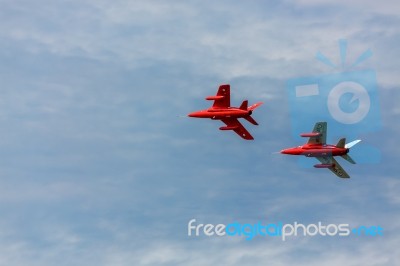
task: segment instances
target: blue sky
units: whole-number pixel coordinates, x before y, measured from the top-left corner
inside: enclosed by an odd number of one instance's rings
[[[400,6],[396,1],[275,1],[102,1],[7,1],[1,1],[0,18],[0,78],[2,82],[0,104],[0,265],[194,265],[394,265],[398,263],[400,194],[398,140],[400,110],[399,106]],[[271,153],[300,144],[292,135],[286,81],[292,78],[330,73],[331,69],[314,59],[319,50],[333,60],[339,60],[338,39],[348,39],[348,61],[354,61],[364,50],[371,49],[374,55],[359,67],[376,71],[381,106],[382,130],[363,136],[363,142],[380,147],[382,158],[381,163],[351,165],[343,161],[343,166],[353,177],[349,180],[338,179],[328,171],[301,168],[295,158]],[[249,242],[240,237],[187,237],[187,222],[194,218],[203,223],[265,222],[344,223],[359,225],[380,225],[385,229],[383,237],[297,237],[285,242],[274,238],[257,238]],[[251,103],[262,100],[265,104],[255,111],[254,118],[260,123],[258,127],[243,122],[255,138],[252,142],[244,141],[231,132],[220,132],[220,122],[178,117],[192,111],[208,107],[204,97],[215,93],[219,84],[231,83],[232,103],[237,106],[245,97]]]

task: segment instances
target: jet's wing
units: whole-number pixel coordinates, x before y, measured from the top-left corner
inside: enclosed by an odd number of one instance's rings
[[[308,144],[322,144],[322,145],[326,144],[327,126],[327,122],[317,122],[314,127],[313,132],[314,133],[319,133],[319,135],[310,137],[308,141]]]
[[[241,137],[244,139],[248,140],[252,140],[254,139],[252,136],[244,127],[236,118],[224,118],[220,120],[225,123],[227,126],[226,130],[227,129],[233,130],[235,132]]]
[[[206,100],[213,100],[214,102],[212,107],[215,108],[226,108],[230,107],[230,85],[228,84],[224,84],[226,85],[221,85],[218,90],[216,95],[214,96],[210,96],[206,97]]]
[[[341,178],[350,178],[350,177],[347,173],[335,159],[331,156],[329,157],[315,157],[323,164],[330,164],[334,165],[328,168],[328,169],[334,173],[336,175]]]

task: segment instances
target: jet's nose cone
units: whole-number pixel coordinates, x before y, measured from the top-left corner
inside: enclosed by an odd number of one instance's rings
[[[191,117],[196,117],[197,116],[197,112],[193,112],[191,113],[190,113],[186,116]]]
[[[293,149],[291,148],[287,148],[289,149],[284,149],[279,152],[282,154],[293,154]]]
[[[203,112],[201,111],[194,111],[196,112],[192,112],[188,114],[188,117],[202,117]]]
[[[284,149],[279,152],[282,154],[287,154],[287,150],[285,149]]]

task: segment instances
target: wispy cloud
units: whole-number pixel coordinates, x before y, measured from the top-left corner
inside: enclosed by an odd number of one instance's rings
[[[359,2],[285,1],[218,2],[108,1],[36,1],[3,1],[0,13],[0,75],[2,82],[0,102],[0,211],[0,265],[192,265],[216,264],[227,265],[253,265],[269,263],[273,265],[392,265],[399,259],[395,250],[398,245],[397,231],[399,186],[396,180],[398,154],[393,143],[398,135],[396,106],[398,75],[398,22],[396,5],[389,1],[385,5],[367,0],[359,12]],[[349,38],[349,61],[370,47],[375,55],[363,66],[376,69],[379,82],[385,90],[380,101],[385,124],[384,137],[378,134],[370,138],[382,144],[382,153],[388,158],[378,166],[349,166],[354,175],[351,180],[338,180],[327,171],[299,168],[296,159],[270,154],[296,142],[291,139],[288,106],[284,88],[287,78],[332,72],[313,58],[319,50],[339,61],[337,39]],[[388,230],[384,237],[373,239],[299,238],[283,243],[279,240],[259,239],[250,242],[240,238],[206,239],[190,239],[185,235],[187,223],[190,218],[213,222],[252,221],[278,219],[291,222],[297,219],[306,221],[323,220],[382,226]],[[193,110],[204,108],[210,103],[202,99],[214,93],[219,83],[232,83],[232,103],[237,105],[244,99],[266,102],[253,114],[260,126],[248,126],[257,141],[246,143],[230,132],[218,132],[219,122],[177,118]]]

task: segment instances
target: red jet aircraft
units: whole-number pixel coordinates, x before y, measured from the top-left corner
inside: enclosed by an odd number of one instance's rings
[[[226,84],[227,85],[221,85],[219,88],[216,96],[210,96],[206,97],[206,100],[214,100],[213,106],[205,110],[198,111],[188,114],[189,117],[204,118],[209,118],[215,120],[220,120],[227,125],[219,128],[221,130],[232,130],[244,139],[248,140],[252,140],[254,139],[251,135],[238,120],[238,118],[243,118],[255,125],[259,124],[251,117],[253,110],[262,104],[262,102],[257,103],[252,105],[253,106],[248,107],[248,100],[244,100],[240,107],[230,107],[230,85]]]
[[[336,146],[334,145],[326,145],[327,127],[327,122],[317,122],[315,125],[312,133],[304,133],[299,136],[304,137],[309,137],[308,141],[305,145],[282,150],[281,153],[283,154],[296,155],[303,155],[307,157],[314,157],[322,163],[314,165],[315,168],[327,168],[333,172],[336,176],[343,178],[351,178],[334,158],[334,156],[340,156],[351,163],[355,165],[355,161],[348,155],[350,148],[362,140],[356,140],[345,145],[346,138],[340,139]]]

